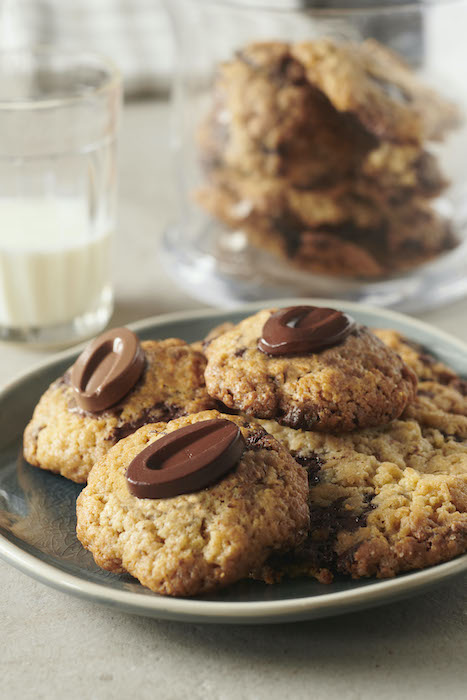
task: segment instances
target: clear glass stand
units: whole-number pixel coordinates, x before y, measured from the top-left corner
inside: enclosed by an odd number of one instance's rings
[[[162,243],[162,251],[167,271],[178,285],[194,297],[213,306],[232,307],[242,302],[254,301],[294,296],[336,298],[409,312],[415,312],[436,307],[463,297],[467,294],[467,241],[457,248],[434,261],[417,269],[417,275],[395,277],[376,282],[349,280],[293,270],[275,257],[249,245],[244,234],[226,231],[224,236],[220,235],[218,225],[212,224],[199,231],[198,237],[188,240],[181,228],[174,225],[166,230]]]

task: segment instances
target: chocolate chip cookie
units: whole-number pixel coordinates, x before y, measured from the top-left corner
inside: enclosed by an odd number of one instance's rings
[[[381,139],[401,143],[419,144],[425,139],[438,139],[460,119],[458,109],[450,102],[441,98],[436,92],[419,81],[402,58],[374,40],[367,40],[360,44],[350,43],[338,43],[330,39],[321,39],[311,42],[302,42],[292,46],[291,53],[305,69],[308,80],[319,88],[329,99],[337,110],[354,114],[369,132]]]
[[[161,341],[142,341],[141,346],[144,357],[144,365],[141,375],[133,387],[114,404],[104,409],[93,412],[80,406],[78,402],[79,398],[71,383],[71,369],[53,383],[42,396],[24,433],[24,457],[30,464],[58,473],[76,482],[86,482],[90,470],[95,462],[105,454],[111,446],[146,423],[157,421],[167,421],[179,416],[215,407],[215,401],[208,396],[204,381],[205,357],[181,340],[169,339]]]
[[[271,421],[262,421],[263,426],[289,449],[297,461],[307,469],[310,482],[310,529],[308,539],[299,552],[280,563],[290,573],[307,573],[329,583],[335,574],[348,574],[355,578],[371,576],[390,577],[401,572],[424,567],[445,561],[467,550],[467,441],[433,427],[428,428],[415,420],[405,418],[393,421],[389,425],[346,435],[325,435],[314,432],[294,431]]]
[[[289,256],[299,268],[325,275],[335,275],[340,277],[363,278],[377,278],[383,276],[385,270],[383,265],[379,263],[375,256],[363,246],[353,242],[344,240],[338,235],[326,231],[322,232],[318,231],[304,231],[298,238],[297,242],[294,246],[294,250],[290,249]]]
[[[335,225],[349,222],[355,226],[365,228],[376,227],[382,223],[383,217],[380,207],[376,205],[375,200],[378,195],[370,186],[362,181],[359,186],[346,180],[332,187],[323,189],[304,189],[290,186],[286,178],[245,177],[226,169],[217,169],[211,173],[210,179],[214,197],[217,191],[228,193],[232,202],[227,211],[218,210],[219,215],[230,225],[241,224],[251,213],[270,222],[285,220],[295,220],[300,229],[311,229],[325,225]],[[198,196],[201,200],[206,197],[201,190]]]
[[[307,500],[308,486],[305,472],[281,445],[258,425],[252,425],[240,417],[222,415],[216,411],[207,411],[165,423],[146,425],[113,447],[93,468],[87,485],[77,500],[77,535],[83,545],[90,550],[99,566],[114,572],[128,572],[153,591],[167,595],[188,596],[212,591],[249,576],[261,567],[268,555],[296,547],[303,539],[309,523]],[[245,446],[238,462],[218,481],[203,488],[165,498],[136,497],[129,489],[129,467],[139,459],[143,450],[157,448],[157,441],[175,438],[174,432],[209,421],[226,422],[239,428]]]
[[[208,393],[229,407],[259,418],[275,418],[281,425],[325,432],[350,431],[369,426],[384,424],[399,416],[413,398],[416,382],[414,374],[399,357],[364,327],[349,326],[345,335],[331,347],[308,352],[301,347],[287,346],[284,354],[274,355],[262,345],[267,325],[279,312],[275,309],[261,311],[208,343],[205,351],[208,359],[205,375]],[[300,325],[307,314],[313,322],[316,307],[296,307],[300,310],[291,322]],[[317,327],[321,332],[328,320],[318,318]]]
[[[398,203],[382,200],[378,191],[367,185],[349,190],[343,185],[340,189],[303,191],[284,187],[277,181],[248,182],[245,188],[237,188],[238,179],[201,188],[196,197],[203,207],[233,230],[242,231],[253,246],[290,261],[299,268],[324,274],[348,277],[374,278],[386,276],[423,264],[454,248],[458,243],[449,221],[423,200],[414,198]]]
[[[455,372],[426,352],[424,348],[391,330],[376,330],[377,335],[402,355],[405,361],[418,375],[417,397],[406,408],[401,418],[385,426],[361,431],[348,435],[325,435],[286,428],[273,421],[261,421],[262,425],[291,451],[297,461],[307,469],[310,486],[310,530],[307,541],[297,552],[272,563],[281,570],[296,574],[305,573],[329,583],[335,574],[349,574],[355,578],[366,576],[388,577],[399,573],[440,563],[467,551],[467,385]],[[278,575],[274,568],[263,573],[266,578]]]
[[[420,345],[405,338],[399,333],[389,330],[374,330],[375,334],[386,344],[397,352],[408,366],[415,372],[418,378],[418,388],[416,398],[404,411],[404,416],[415,419],[418,423],[428,429],[433,427],[445,434],[462,441],[467,439],[467,381],[462,379],[450,368],[443,363],[437,360]]]
[[[401,333],[390,329],[372,329],[374,334],[378,337],[389,347],[401,356],[406,365],[410,367],[416,374],[420,382],[429,381],[433,381],[443,386],[447,386],[455,388],[462,396],[467,396],[467,381],[460,378],[457,373],[444,363],[435,358],[429,351],[420,344],[403,336]]]
[[[274,566],[291,573],[312,575],[324,582],[330,582],[335,574],[349,574],[355,578],[371,576],[390,577],[401,572],[437,564],[467,551],[467,393],[465,383],[449,368],[428,354],[424,349],[389,329],[375,332],[403,356],[408,365],[418,374],[419,384],[415,400],[409,404],[400,418],[383,427],[368,429],[345,435],[326,435],[287,428],[274,421],[260,421],[263,426],[289,449],[299,463],[307,469],[310,486],[310,529],[307,541],[298,552],[275,561],[271,570],[262,574],[274,578]]]

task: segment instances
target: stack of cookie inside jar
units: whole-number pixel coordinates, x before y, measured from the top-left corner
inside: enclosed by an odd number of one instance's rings
[[[129,573],[157,594],[184,596],[210,592],[251,576],[273,584],[285,575],[305,575],[329,584],[335,576],[384,577],[446,561],[467,550],[467,387],[453,371],[392,330],[370,331],[339,310],[307,306],[263,310],[235,325],[226,324],[213,330],[205,340],[190,345],[178,339],[140,341],[129,329],[113,329],[93,341],[64,376],[56,380],[40,399],[24,435],[24,457],[32,465],[87,485],[77,500],[77,537],[99,566],[115,573]]]
[[[253,246],[269,252],[302,269],[333,276],[377,279],[395,275],[439,256],[457,244],[454,230],[432,201],[448,185],[435,156],[428,150],[429,142],[440,141],[461,119],[456,107],[420,82],[402,58],[372,39],[356,44],[320,39],[297,43],[267,42],[250,44],[218,68],[211,108],[197,135],[205,182],[194,195],[201,206],[233,231],[242,231]]]

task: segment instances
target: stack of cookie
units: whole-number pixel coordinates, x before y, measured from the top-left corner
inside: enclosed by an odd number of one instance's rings
[[[77,535],[99,566],[115,573],[129,573],[156,593],[187,596],[211,591],[250,576],[274,583],[286,574],[311,576],[329,584],[336,574],[383,577],[447,560],[467,550],[467,392],[456,374],[389,330],[379,332],[380,338],[337,310],[305,306],[262,311],[236,325],[219,326],[203,343],[189,345],[177,339],[140,342],[128,328],[109,331],[91,343],[65,375],[52,384],[42,397],[24,434],[24,456],[30,464],[86,484],[77,501]]]
[[[467,551],[467,386],[453,371],[393,331],[369,331],[333,309],[293,308],[262,311],[207,341],[206,385],[210,394],[255,419],[284,446],[307,471],[309,483],[310,526],[307,537],[293,552],[271,556],[262,571],[262,578],[273,582],[285,574],[312,576],[327,584],[337,575],[390,577],[407,570],[427,567]]]
[[[427,261],[457,244],[449,223],[437,213],[430,201],[447,185],[435,158],[426,148],[426,141],[440,140],[460,120],[456,107],[419,82],[400,58],[372,39],[359,44],[339,44],[327,38],[295,44],[272,42],[251,44],[218,69],[212,109],[199,130],[200,155],[208,182],[195,194],[199,204],[233,230],[243,230],[254,245],[280,255],[305,269],[333,275],[372,278],[393,274]]]

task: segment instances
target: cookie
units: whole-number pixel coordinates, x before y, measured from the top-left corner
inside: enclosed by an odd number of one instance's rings
[[[304,231],[299,238],[299,243],[290,257],[297,266],[320,274],[354,278],[359,277],[368,279],[381,277],[385,274],[384,266],[377,261],[375,257],[362,246],[350,241],[346,241],[338,236],[328,232],[312,231]]]
[[[313,231],[301,230],[294,220],[282,219],[272,221],[252,213],[240,223],[230,225],[234,230],[243,232],[253,247],[271,254],[276,258],[306,272],[310,272],[326,275],[344,277],[378,278],[387,275],[385,267],[361,244],[341,238],[341,227]],[[215,211],[221,205],[224,214],[227,203],[226,198],[211,197],[208,191],[203,190],[203,200],[207,207]],[[350,230],[345,227],[345,234]]]
[[[216,111],[200,128],[199,140],[203,165],[209,180],[215,179],[218,171],[226,170],[232,177],[279,178],[285,187],[306,191],[345,184],[347,179],[358,189],[369,185],[378,191],[379,197],[398,202],[413,195],[429,198],[437,196],[447,187],[448,181],[441,171],[436,156],[418,145],[410,144],[396,144],[385,141],[376,142],[358,151],[353,163],[340,170],[330,163],[330,156],[320,151],[310,136],[305,134],[292,138],[288,145],[277,149],[277,153],[245,138],[242,148],[238,147],[238,157],[225,157],[227,133],[221,136],[221,129],[217,122],[227,118],[224,109],[218,115]],[[327,124],[330,120],[324,114],[323,118]],[[314,132],[316,138],[317,127]]]
[[[304,69],[290,54],[290,45],[278,42],[260,42],[246,47],[231,60],[220,66],[214,89],[214,104],[207,118],[200,128],[198,135],[202,160],[206,167],[223,165],[247,176],[252,174],[285,177],[291,184],[304,187],[325,186],[349,174],[364,157],[366,153],[376,142],[352,115],[341,115],[334,108],[325,95],[307,82]]]
[[[467,396],[467,381],[460,378],[457,373],[448,366],[434,357],[424,346],[412,340],[407,338],[400,333],[396,331],[388,329],[372,329],[372,332],[384,342],[389,347],[401,356],[406,365],[410,367],[416,374],[420,382],[427,381],[433,381],[445,386],[450,386],[454,388],[463,396]]]
[[[403,99],[410,104],[421,120],[423,137],[429,140],[441,141],[451,130],[460,126],[463,120],[462,110],[455,103],[424,83],[400,55],[374,39],[368,39],[361,44],[362,53],[372,75],[381,81],[383,88],[392,93],[391,85],[384,85],[389,73],[391,83],[401,90]]]
[[[308,81],[316,86],[326,95],[337,110],[354,114],[370,133],[380,139],[402,143],[420,144],[425,139],[441,139],[444,133],[459,122],[459,113],[455,105],[439,96],[436,92],[422,83],[405,63],[402,58],[374,40],[368,40],[360,44],[348,42],[337,43],[329,38],[293,44],[290,53],[305,68]]]
[[[60,474],[76,482],[85,482],[94,463],[104,455],[111,446],[146,423],[158,421],[167,421],[180,416],[215,407],[215,401],[208,396],[204,381],[205,357],[181,340],[169,339],[161,341],[143,341],[141,345],[145,358],[145,368],[137,383],[122,400],[105,410],[94,413],[82,409],[77,403],[76,394],[71,385],[70,370],[52,384],[42,396],[24,433],[24,457],[31,464]]]
[[[336,574],[346,574],[356,578],[374,576],[381,578],[391,577],[401,572],[441,563],[467,550],[467,442],[434,426],[427,427],[412,419],[397,419],[386,426],[344,435],[325,435],[314,432],[294,431],[271,421],[262,421],[263,426],[289,449],[297,461],[308,470],[310,485],[310,528],[308,539],[298,552],[274,562],[274,566],[293,574],[307,574],[329,583]]]
[[[246,199],[238,201],[236,195],[224,188],[205,187],[197,191],[197,200],[204,208],[234,231],[242,231],[247,237],[250,244],[255,247],[306,271],[329,275],[356,277],[382,277],[385,273],[385,267],[376,260],[374,254],[365,250],[365,241],[361,244],[340,237],[342,227],[347,232],[355,229],[344,224],[334,227],[326,225],[314,231],[308,229],[300,219],[289,210],[280,215],[271,216],[271,211],[263,213],[256,211]],[[329,214],[337,210],[336,204],[328,198],[328,206],[324,205],[320,210],[316,210],[316,215],[326,216],[325,211]],[[375,232],[369,231],[369,239],[373,240]]]
[[[375,201],[375,192],[362,181],[359,186],[346,180],[337,186],[323,189],[304,189],[290,186],[284,178],[244,177],[228,169],[218,169],[210,175],[214,197],[218,190],[228,193],[228,211],[223,211],[221,207],[217,207],[219,217],[230,225],[239,225],[251,215],[265,218],[269,221],[294,220],[301,229],[314,228],[325,225],[336,225],[348,222],[358,227],[367,228],[380,226],[383,220],[379,201]]]
[[[257,347],[264,333],[265,325],[277,310],[269,309],[255,314],[212,341],[205,350],[208,361],[205,374],[208,393],[229,407],[259,418],[275,418],[279,423],[292,427],[327,432],[355,430],[362,427],[383,424],[399,416],[414,395],[415,379],[413,372],[406,367],[398,355],[394,353],[364,327],[355,327],[342,342],[326,349],[305,354],[270,356]]]
[[[207,411],[164,423],[146,425],[113,447],[92,469],[87,487],[81,492],[77,502],[77,536],[84,546],[91,551],[98,565],[115,573],[128,572],[153,591],[164,595],[189,596],[212,591],[249,576],[260,567],[271,552],[280,552],[295,547],[303,540],[309,521],[307,502],[308,485],[305,472],[281,445],[258,425],[252,425],[239,417],[225,416],[215,411]],[[245,449],[236,466],[216,483],[200,490],[167,498],[139,498],[130,493],[125,475],[130,464],[144,448],[179,429],[205,420],[226,419],[239,427],[245,442]]]
[[[382,267],[386,275],[409,269],[429,261],[454,248],[458,243],[449,221],[423,200],[414,199],[400,205],[381,204],[381,211],[383,218],[382,225],[373,230],[342,225],[338,233],[341,238],[366,249]]]
[[[297,266],[324,274],[365,279],[387,277],[429,262],[454,248],[458,244],[447,222],[433,212],[426,211],[426,215],[419,210],[413,217],[414,225],[410,226],[411,216],[398,218],[397,214],[389,228],[372,231],[343,226],[334,233],[330,231],[303,232],[298,238],[298,243],[295,248],[290,250],[289,256]]]
[[[386,577],[446,561],[467,550],[467,384],[450,368],[427,352],[423,347],[392,330],[379,329],[374,331],[390,348],[399,353],[418,378],[417,394],[399,419],[383,427],[369,429],[346,435],[325,435],[286,428],[273,421],[260,421],[263,426],[289,449],[299,463],[307,469],[310,483],[310,529],[307,541],[297,552],[281,558],[263,571],[263,576],[271,580],[285,572],[314,576],[324,582],[331,582],[335,574],[349,574],[355,578],[370,576]]]
[[[416,419],[420,425],[426,428],[435,428],[445,435],[450,435],[459,440],[467,440],[467,381],[463,380],[450,368],[443,363],[437,360],[421,346],[405,338],[399,333],[389,330],[374,330],[375,334],[402,357],[404,361],[416,374],[418,378],[418,387],[415,400],[404,410],[404,417]]]
[[[295,267],[323,274],[348,277],[374,278],[383,277],[421,265],[454,248],[458,243],[448,221],[422,200],[413,198],[401,204],[386,203],[377,198],[369,200],[358,192],[340,194],[340,201],[321,191],[304,191],[292,190],[268,189],[268,182],[263,182],[256,188],[253,201],[251,186],[247,198],[224,186],[205,187],[197,192],[197,200],[204,208],[234,231],[243,231],[253,246],[287,260]],[[371,188],[364,188],[366,196],[378,196]]]
[[[421,201],[398,208],[394,208],[392,217],[385,233],[384,249],[387,255],[388,263],[387,267],[389,271],[398,271],[411,268],[431,260],[456,247],[458,241],[448,220],[439,214],[431,207]]]
[[[197,197],[201,204],[230,226],[237,226],[254,216],[258,219],[264,218],[271,222],[285,220],[295,221],[296,228],[311,229],[321,226],[335,226],[345,223],[364,229],[391,225],[394,213],[400,217],[401,212],[410,214],[414,220],[422,209],[436,215],[425,199],[439,193],[445,183],[434,175],[430,181],[431,156],[426,153],[411,161],[406,147],[385,149],[381,148],[370,153],[366,161],[367,168],[360,178],[346,179],[331,187],[310,189],[291,186],[286,178],[275,178],[255,175],[243,176],[236,171],[226,168],[214,168],[209,175],[209,184],[199,190]],[[419,165],[427,159],[425,182],[417,182]],[[217,198],[217,205],[209,204]],[[424,196],[415,196],[416,192]]]

